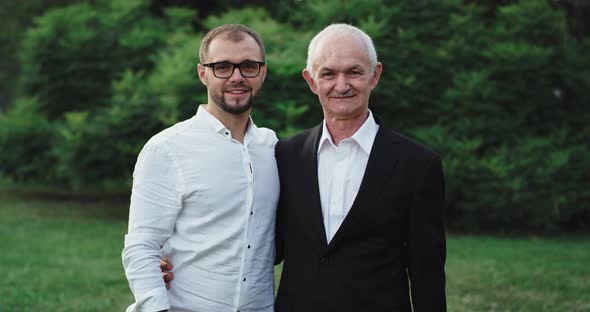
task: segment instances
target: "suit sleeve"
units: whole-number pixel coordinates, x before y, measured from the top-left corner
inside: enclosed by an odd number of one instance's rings
[[[444,178],[441,161],[438,156],[433,156],[422,178],[418,182],[409,216],[408,238],[407,245],[409,255],[408,272],[411,288],[413,311],[418,312],[446,311],[445,278],[444,268],[446,255],[446,245],[444,225]]]

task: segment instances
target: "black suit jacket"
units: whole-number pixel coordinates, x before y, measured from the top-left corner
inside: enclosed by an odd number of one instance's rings
[[[317,176],[317,152],[322,130],[321,125],[277,143],[276,156],[280,175],[281,191],[276,223],[277,263],[284,259],[283,269],[275,305],[276,312],[385,311],[411,311],[412,304],[415,312],[446,311],[444,266],[446,254],[443,214],[444,200],[444,180],[440,158],[427,148],[381,125],[378,130],[358,194],[349,212],[331,242],[327,244],[322,215]]]

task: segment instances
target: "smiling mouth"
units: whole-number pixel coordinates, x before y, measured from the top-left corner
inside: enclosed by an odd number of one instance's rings
[[[334,96],[330,98],[335,99],[337,100],[340,99],[346,99],[351,98],[355,95],[350,95],[346,96]]]
[[[224,91],[224,92],[227,93],[234,95],[238,95],[248,93],[250,92],[250,89],[229,89]]]

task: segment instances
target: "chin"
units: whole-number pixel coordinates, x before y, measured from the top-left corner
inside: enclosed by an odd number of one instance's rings
[[[241,102],[228,103],[224,103],[221,107],[224,111],[234,114],[239,115],[237,114],[242,114],[246,112],[250,109],[251,109],[253,103],[251,98],[246,99],[248,100]]]
[[[354,117],[358,115],[362,115],[365,111],[365,109],[360,107],[353,107],[347,106],[349,107],[336,107],[328,111],[330,112],[332,116],[347,117]]]

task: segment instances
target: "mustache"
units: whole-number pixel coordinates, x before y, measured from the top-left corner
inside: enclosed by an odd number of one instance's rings
[[[226,85],[223,89],[224,92],[233,89],[245,89],[248,91],[252,91],[252,88],[242,84],[228,84],[230,85]]]
[[[352,89],[351,91],[350,89],[345,92],[338,92],[336,91],[331,94],[332,97],[348,97],[353,95]]]

